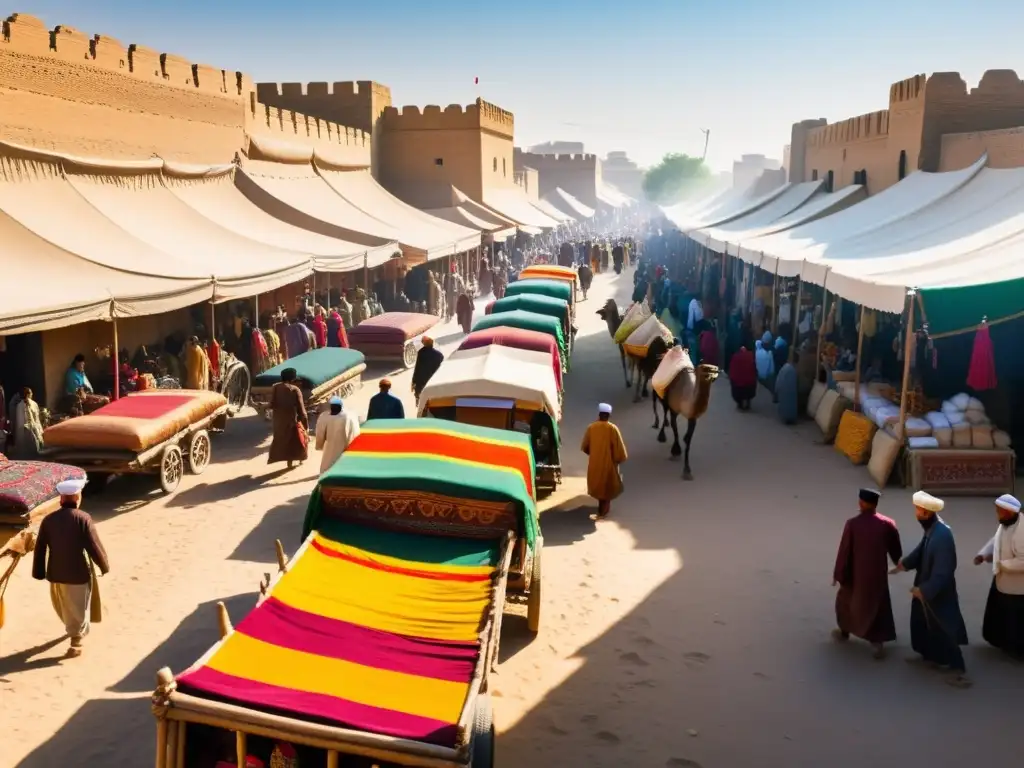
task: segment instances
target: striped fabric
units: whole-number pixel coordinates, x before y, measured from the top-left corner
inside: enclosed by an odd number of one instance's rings
[[[416,537],[423,561],[406,560],[398,555],[411,537],[378,530],[368,532],[331,520],[322,532],[311,533],[305,547],[269,595],[202,664],[180,675],[177,685],[183,692],[306,720],[452,747],[456,746],[458,724],[481,652],[480,635],[492,599],[499,552],[497,543]],[[340,538],[352,533],[359,545]]]

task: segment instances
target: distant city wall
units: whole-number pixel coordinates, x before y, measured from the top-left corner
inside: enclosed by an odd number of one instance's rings
[[[528,168],[536,170],[538,174],[539,194],[544,196],[559,188],[576,197],[586,204],[592,206],[597,204],[597,190],[602,178],[601,162],[595,154],[552,155],[526,152],[516,150],[514,154],[514,167],[518,171]]]
[[[259,103],[253,82],[242,73],[190,61],[170,53],[161,53],[139,44],[124,44],[114,38],[99,34],[89,35],[61,24],[51,28],[34,16],[18,13],[6,17],[0,31],[0,137],[15,142],[68,153],[119,159],[143,158],[155,155],[188,162],[207,163],[229,162],[239,150],[246,151],[249,135],[262,135],[323,148],[331,157],[345,157],[354,164],[369,163],[369,139],[362,133],[328,121],[306,119],[303,115],[271,110]]]

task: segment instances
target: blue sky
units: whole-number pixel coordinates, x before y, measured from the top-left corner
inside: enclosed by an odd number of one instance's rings
[[[642,163],[654,162],[667,151],[701,153],[704,127],[711,130],[708,159],[714,169],[726,170],[741,153],[760,153],[779,158],[793,121],[822,116],[832,121],[886,107],[889,83],[920,73],[959,71],[972,87],[987,68],[1014,68],[1024,76],[1020,30],[1024,28],[1024,2],[1015,0],[722,0],[697,3],[686,0],[564,0],[504,2],[468,0],[346,2],[319,0],[176,0],[157,4],[141,0],[21,0],[18,10],[41,17],[48,25],[67,24],[89,34],[100,33],[227,69],[248,71],[257,81],[374,80],[390,85],[396,105],[467,103],[480,96],[516,113],[517,143],[527,145],[553,139],[584,141],[589,151],[625,150]]]

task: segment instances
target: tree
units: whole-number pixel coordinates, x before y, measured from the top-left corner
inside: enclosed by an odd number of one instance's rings
[[[703,160],[680,153],[670,153],[665,155],[660,163],[646,171],[643,180],[643,190],[648,200],[657,204],[670,205],[681,200],[690,184],[709,176],[709,171]]]

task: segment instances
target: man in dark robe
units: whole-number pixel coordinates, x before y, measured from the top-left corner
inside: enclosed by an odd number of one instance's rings
[[[617,274],[621,274],[624,264],[625,257],[623,245],[620,243],[612,249],[612,255],[614,270]]]
[[[878,513],[877,506],[881,495],[877,490],[861,489],[859,493],[859,514],[846,521],[838,551],[833,574],[833,586],[839,586],[835,604],[837,626],[832,635],[838,641],[847,641],[851,634],[872,644],[875,658],[881,659],[884,655],[883,643],[895,641],[896,635],[887,575],[889,568],[887,557],[896,565],[903,554],[898,529],[893,520]]]
[[[957,559],[955,543],[951,529],[937,514],[944,508],[944,501],[919,490],[912,498],[916,517],[924,530],[924,536],[916,548],[902,559],[890,572],[915,571],[910,620],[912,648],[925,662],[951,672],[947,682],[954,687],[969,687],[963,655],[959,646],[968,644],[966,629],[960,609],[955,577]]]
[[[390,392],[392,384],[389,379],[385,378],[379,382],[379,392],[370,399],[367,416],[367,420],[380,419],[401,419],[405,418],[404,407],[400,399]]]
[[[297,373],[294,368],[287,368],[281,371],[280,381],[273,386],[270,399],[270,407],[272,411],[272,439],[268,459],[269,464],[286,461],[290,470],[296,461],[303,462],[308,456],[308,417],[301,389],[296,385]]]
[[[975,565],[990,563],[994,574],[986,605],[982,630],[984,639],[991,645],[1020,660],[1024,660],[1024,524],[1020,516],[1021,502],[1011,494],[1004,494],[995,501],[998,527],[994,536],[982,549],[974,559]]]
[[[420,394],[431,378],[439,368],[444,359],[444,355],[434,347],[434,339],[429,336],[422,336],[422,347],[418,353],[412,377],[412,389],[418,403]]]

